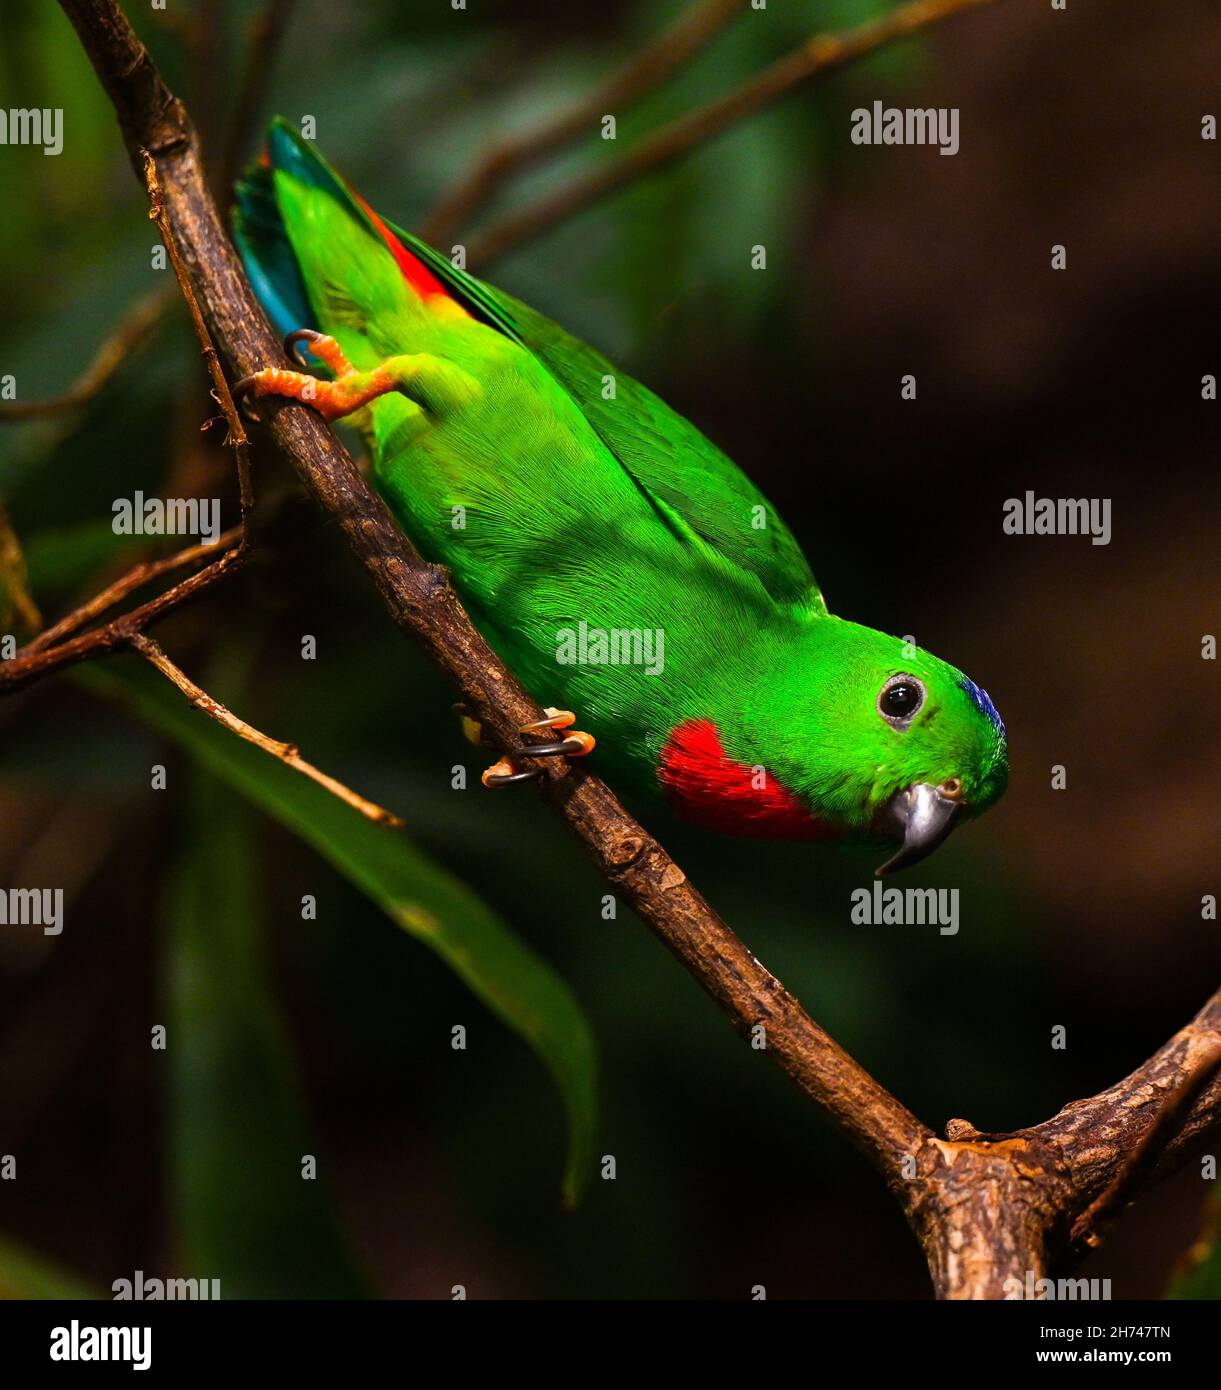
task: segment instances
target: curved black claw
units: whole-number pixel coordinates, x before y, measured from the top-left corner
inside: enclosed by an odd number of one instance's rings
[[[518,751],[523,756],[534,758],[578,754],[586,749],[582,739],[569,737],[563,740],[546,744],[525,746]]]
[[[261,417],[251,407],[248,393],[253,389],[255,378],[253,374],[244,377],[235,382],[230,389],[231,396],[247,418],[257,423],[261,423]]]
[[[287,356],[303,368],[308,369],[311,364],[296,351],[296,344],[301,341],[312,343],[321,339],[324,335],[310,328],[299,328],[286,335],[283,341],[284,350]]]
[[[501,786],[533,780],[542,776],[542,768],[535,767],[508,774],[497,774],[489,772],[484,775],[484,782],[488,787]]]

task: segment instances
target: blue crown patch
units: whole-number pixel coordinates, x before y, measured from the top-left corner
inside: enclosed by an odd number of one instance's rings
[[[975,707],[989,719],[1002,738],[1006,738],[1006,730],[999,714],[987,693],[964,675],[959,685],[968,695]]]

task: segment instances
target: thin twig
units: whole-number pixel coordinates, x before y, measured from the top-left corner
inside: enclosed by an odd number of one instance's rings
[[[189,678],[167,655],[155,640],[140,632],[133,632],[128,639],[128,645],[143,657],[184,694],[191,703],[230,732],[261,749],[319,785],[371,821],[390,828],[402,828],[405,824],[398,816],[355,792],[304,759],[294,745],[270,738],[238,717]]]
[[[0,423],[22,420],[65,413],[88,403],[111,379],[133,351],[149,338],[161,322],[166,310],[176,297],[171,286],[166,285],[148,293],[134,304],[111,335],[105,339],[84,371],[74,384],[62,393],[41,400],[0,402]]]
[[[231,116],[219,181],[218,196],[222,206],[231,199],[233,186],[244,160],[246,144],[257,121],[295,0],[268,0],[252,26],[246,62]]]
[[[617,114],[658,86],[711,41],[746,4],[748,0],[693,0],[666,30],[632,56],[629,62],[593,89],[589,95],[554,120],[506,140],[483,156],[475,166],[444,193],[421,227],[420,236],[439,247],[506,181],[590,131],[603,114]]]
[[[149,567],[138,566],[57,624],[53,634],[43,634],[0,665],[0,693],[15,690],[62,668],[131,645],[131,637],[244,564],[249,550],[248,524],[254,500],[249,465],[249,442],[242,419],[235,405],[168,218],[153,156],[144,148],[138,150],[141,171],[149,199],[149,218],[157,225],[196,333],[213,387],[212,394],[220,406],[228,426],[227,442],[233,447],[238,480],[241,522],[237,529],[223,534],[226,542],[236,535],[238,543],[212,563],[160,595],[100,628],[62,641],[62,634],[75,632],[151,577],[192,562],[214,547],[196,546]]]
[[[205,321],[189,275],[182,259],[165,209],[154,156],[146,149],[140,149],[144,180],[150,203],[148,216],[157,226],[190,315],[213,386],[213,395],[220,405],[229,427],[227,442],[233,446],[239,486],[239,501],[243,530],[242,546],[245,546],[245,529],[254,503],[248,453],[249,443],[242,419],[234,402],[210,333]]]
[[[5,506],[0,502],[0,622],[5,622],[9,611],[24,631],[35,633],[42,627],[42,616],[28,589],[25,557],[18,537]]]
[[[496,221],[471,239],[467,248],[468,264],[485,267],[516,247],[563,222],[604,197],[637,180],[657,172],[812,79],[831,72],[890,43],[968,11],[992,4],[996,0],[912,0],[886,15],[839,34],[815,36],[734,91],[677,120],[641,141],[623,157],[576,176],[572,181],[523,208]]]
[[[212,543],[200,543],[156,560],[138,563],[98,593],[41,633],[22,649],[23,653],[34,653],[55,646],[94,621],[129,595],[155,579],[213,556],[221,549],[232,547],[241,541],[242,527],[236,526],[223,533]]]
[[[0,695],[12,692],[71,665],[119,650],[129,644],[131,634],[145,629],[232,572],[245,561],[245,549],[239,545],[165,592],[106,624],[45,649],[22,648],[9,660],[0,662]]]

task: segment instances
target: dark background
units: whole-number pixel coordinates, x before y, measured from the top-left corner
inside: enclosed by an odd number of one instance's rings
[[[906,880],[962,888],[962,932],[849,925],[862,864],[818,848],[710,840],[655,816],[649,823],[748,944],[838,1040],[925,1121],[1008,1131],[1114,1082],[1183,1025],[1217,982],[1216,924],[1200,921],[1201,895],[1216,892],[1219,748],[1216,665],[1200,660],[1201,635],[1219,629],[1217,403],[1201,401],[1201,375],[1219,370],[1221,177],[1199,120],[1220,107],[1221,12],[1203,0],[1169,6],[1073,0],[1067,13],[1009,0],[843,71],[488,268],[489,277],[587,338],[694,420],[764,488],[804,544],[834,612],[923,642],[987,687],[1008,725],[1013,777],[1005,800]],[[0,702],[0,884],[62,883],[69,926],[58,939],[0,928],[0,1151],[19,1155],[19,1180],[0,1184],[0,1237],[101,1289],[135,1270],[219,1278],[230,1293],[298,1295],[363,1287],[385,1296],[642,1297],[879,1297],[928,1297],[922,1258],[881,1183],[780,1072],[738,1042],[710,1003],[631,915],[600,919],[601,883],[561,825],[528,793],[451,792],[450,765],[474,760],[448,711],[452,693],[393,627],[332,529],[294,494],[281,462],[256,453],[256,489],[271,511],[250,570],[158,629],[173,656],[253,722],[407,818],[415,842],[462,877],[572,983],[600,1045],[601,1152],[619,1169],[570,1214],[558,1203],[565,1130],[555,1090],[537,1059],[434,957],[296,839],[199,775],[182,751],[66,676]],[[382,213],[411,226],[481,150],[571,102],[657,28],[656,6],[416,3],[298,7],[262,114],[316,115],[319,145]],[[148,267],[154,237],[106,103],[57,6],[10,0],[0,58],[0,106],[63,106],[65,153],[0,147],[0,365],[30,398],[63,388],[157,274]],[[133,559],[107,539],[111,500],[135,491],[233,496],[189,329],[180,310],[85,411],[0,433],[0,492],[27,547],[35,596],[53,619]],[[243,1069],[217,1079],[205,1044],[186,1067],[147,1043],[185,977],[176,920],[193,893],[216,937],[269,953],[257,1011],[286,1021],[288,1077],[323,1178],[313,1188],[225,1158],[211,1173],[199,1154],[240,1115]],[[739,20],[674,83],[620,119],[617,145],[590,138],[505,192],[511,208],[742,80],[810,34],[883,8],[776,1]],[[133,17],[207,134],[222,129],[254,7],[180,4]],[[1142,1201],[1082,1272],[1112,1279],[1115,1297],[1157,1296],[1198,1231],[1207,1188],[1192,1167]],[[873,102],[961,108],[961,152],[851,146],[850,111]],[[1002,535],[1002,502],[1024,493],[1112,499],[1113,542]],[[244,990],[240,954],[210,964]],[[231,1262],[215,1268],[216,1233],[229,1227]],[[149,791],[149,766],[167,765],[169,790]],[[303,632],[318,636],[319,660],[299,661]],[[319,920],[300,921],[301,894],[318,896]],[[1067,246],[1068,270],[1049,269],[1052,244]],[[1067,766],[1068,790],[1050,790],[1051,765]],[[900,401],[899,377],[911,372],[919,399]],[[471,1035],[465,1054],[449,1048],[455,1023]]]

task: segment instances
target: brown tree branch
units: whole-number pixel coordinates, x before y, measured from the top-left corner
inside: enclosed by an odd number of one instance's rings
[[[1072,1104],[1044,1124],[1009,1135],[981,1135],[964,1121],[953,1122],[951,1139],[938,1139],[823,1031],[710,908],[659,844],[623,810],[611,792],[585,768],[551,758],[536,786],[586,847],[598,867],[745,1036],[763,1024],[767,1052],[882,1172],[926,1251],[939,1297],[1003,1297],[1006,1279],[1041,1274],[1068,1244],[1073,1223],[1121,1174],[1151,1125],[1158,1126],[1157,1156],[1133,1185],[1132,1192],[1184,1162],[1196,1144],[1221,1126],[1221,1080],[1214,1076],[1180,1110],[1182,1077],[1197,1070],[1199,1054],[1221,1034],[1221,993],[1141,1068],[1103,1094]],[[459,689],[469,710],[500,749],[529,754],[519,729],[539,718],[541,710],[486,645],[461,607],[444,571],[423,562],[320,419],[300,405],[271,403],[267,432],[364,566],[396,624],[416,640]],[[138,173],[142,146],[154,152],[161,180],[162,208],[207,324],[231,370],[243,375],[284,358],[243,277],[208,195],[189,121],[112,0],[61,0],[114,103]]]
[[[991,4],[995,0],[910,0],[884,16],[837,35],[817,35],[732,92],[654,132],[617,160],[602,163],[534,202],[499,219],[470,239],[467,248],[468,265],[483,267],[626,185],[659,171],[816,77],[823,76],[896,40],[901,39],[967,11]]]
[[[446,191],[421,226],[420,235],[430,244],[441,246],[505,182],[585,134],[592,134],[600,116],[619,112],[657,87],[720,33],[727,23],[746,6],[747,0],[693,0],[667,29],[633,55],[629,62],[593,89],[591,93],[553,121],[507,139],[483,156],[472,170]]]
[[[927,1256],[939,1298],[1003,1298],[1007,1279],[1044,1278],[1052,1266],[1069,1267],[1084,1251],[1084,1241],[1072,1239],[1102,1195],[1115,1190],[1130,1199],[1182,1165],[1205,1141],[1221,1132],[1221,1081],[1211,1060],[1221,1039],[1221,993],[1219,989],[1192,1021],[1126,1078],[1092,1098],[1073,1102],[1042,1124],[1009,1134],[983,1135],[961,1119],[950,1123],[948,1141],[931,1138],[917,1157],[917,1176],[899,1196]]]
[[[1221,1065],[1221,1033],[1206,1033],[1201,1040],[1201,1045],[1185,1057],[1181,1068],[1157,1101],[1136,1144],[1124,1155],[1120,1167],[1105,1189],[1077,1218],[1070,1233],[1071,1242],[1097,1246],[1132,1194],[1138,1190],[1140,1181],[1166,1151],[1164,1140],[1183,1135],[1182,1118],[1195,1098],[1209,1083]]]
[[[1221,990],[1217,990],[1196,1016],[1148,1060],[1120,1082],[1093,1097],[1068,1104],[1058,1114],[1035,1128],[1040,1138],[1062,1150],[1079,1200],[1088,1203],[1106,1189],[1127,1165],[1149,1127],[1158,1124],[1160,1113],[1168,1107],[1177,1110],[1184,1079],[1200,1074],[1202,1055],[1212,1053],[1221,1034]],[[1176,1116],[1151,1172],[1160,1177],[1192,1153],[1197,1143],[1215,1132],[1221,1122],[1221,1079],[1213,1074]]]

